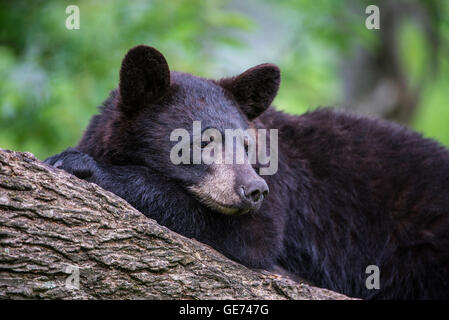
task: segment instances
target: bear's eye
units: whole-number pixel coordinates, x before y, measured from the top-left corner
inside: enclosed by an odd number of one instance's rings
[[[203,148],[207,147],[207,145],[211,142],[207,141],[202,141],[201,144],[201,149],[205,149]]]
[[[214,137],[212,135],[210,138],[210,141],[202,141],[201,144],[201,149],[204,149],[207,145],[213,141],[214,141]]]

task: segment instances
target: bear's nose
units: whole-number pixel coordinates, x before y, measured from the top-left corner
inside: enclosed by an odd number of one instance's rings
[[[253,180],[248,183],[244,186],[240,187],[242,188],[242,194],[245,200],[247,201],[254,207],[260,204],[263,200],[268,194],[269,190],[267,183],[262,179],[258,180]]]

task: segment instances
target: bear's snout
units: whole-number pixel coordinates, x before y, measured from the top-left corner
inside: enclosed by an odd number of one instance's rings
[[[264,199],[268,195],[269,189],[265,180],[256,174],[255,170],[248,164],[243,165],[221,164],[219,165],[211,165],[208,173],[200,182],[188,187],[189,191],[193,193],[202,203],[215,210],[228,215],[240,215],[251,211],[255,211],[259,209]]]
[[[252,209],[258,209],[263,201],[269,193],[269,189],[267,183],[262,179],[253,179],[245,184],[240,186],[239,191],[241,197],[243,201],[247,203]]]

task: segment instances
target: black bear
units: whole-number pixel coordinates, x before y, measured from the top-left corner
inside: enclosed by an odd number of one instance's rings
[[[119,87],[113,91],[100,109],[100,114],[93,117],[83,137],[78,145],[50,158],[46,162],[97,184],[121,197],[147,216],[177,232],[210,245],[229,257],[249,267],[268,269],[281,268],[316,285],[356,297],[371,299],[426,299],[449,298],[449,151],[437,143],[399,125],[379,119],[352,115],[324,108],[299,116],[287,115],[270,107],[280,85],[280,70],[273,64],[261,64],[237,76],[216,81],[171,71],[162,53],[148,46],[137,46],[129,51],[122,62]],[[230,129],[277,129],[277,144],[277,170],[275,174],[262,176],[258,174],[264,165],[247,161],[237,164],[173,163],[170,154],[177,142],[170,138],[173,131],[181,127],[193,139],[193,121],[200,121],[202,128],[213,128],[220,132]],[[201,149],[224,141],[212,139],[201,143]],[[247,150],[248,142],[239,140]]]

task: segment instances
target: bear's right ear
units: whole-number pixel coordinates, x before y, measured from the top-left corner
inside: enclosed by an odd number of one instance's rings
[[[120,81],[119,88],[121,100],[120,107],[122,112],[128,115],[133,113],[151,103],[156,101],[164,95],[170,86],[170,73],[168,65],[163,55],[158,51],[150,46],[140,45],[129,50],[122,62],[120,73]]]
[[[219,81],[220,85],[231,92],[239,104],[242,110],[247,116],[249,120],[253,120],[269,108],[278,91],[280,83],[280,70],[275,64],[262,64],[249,69],[243,73],[236,77],[223,79]]]

